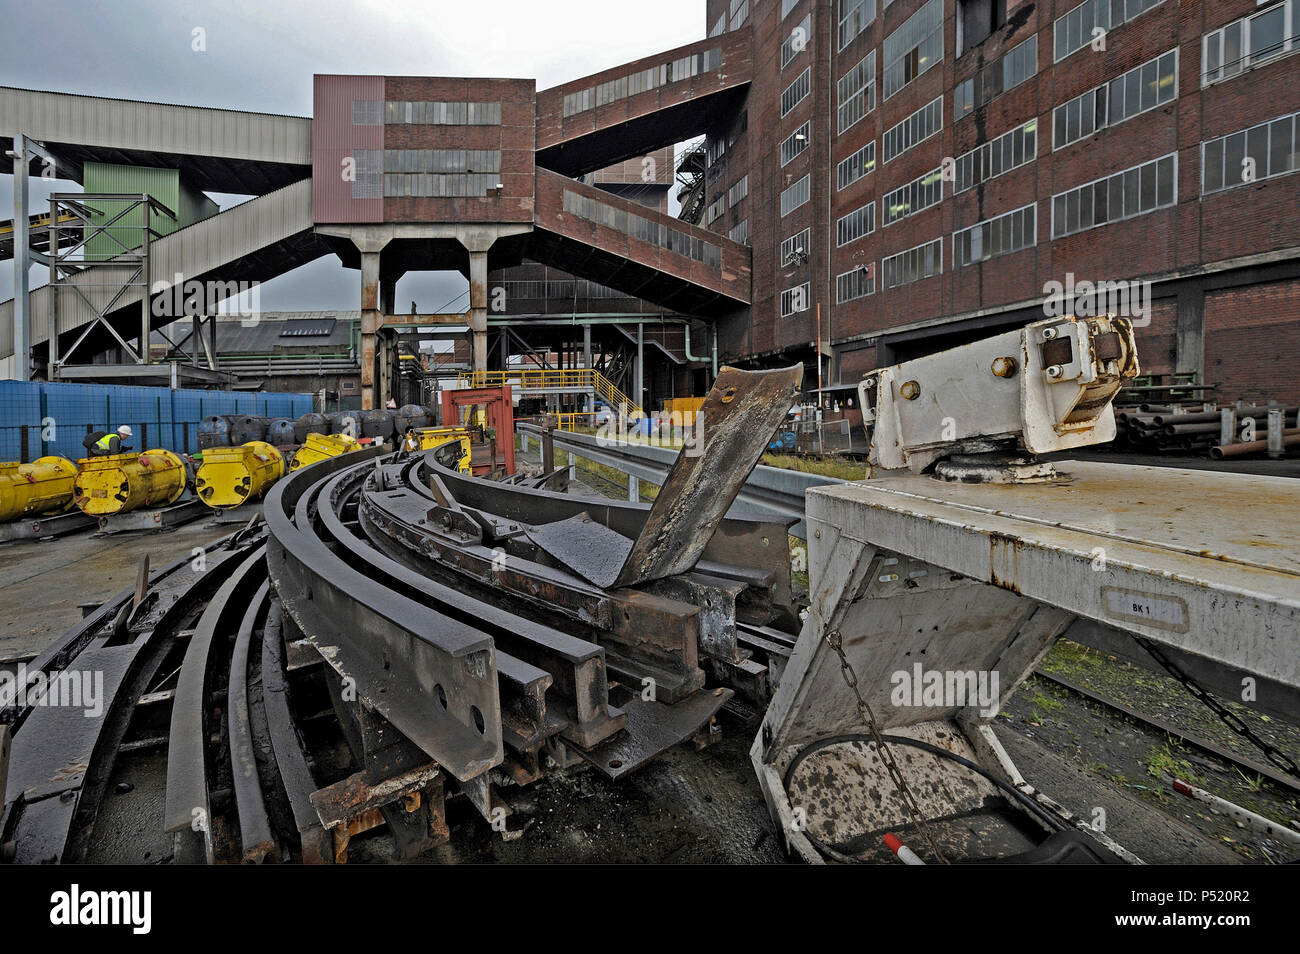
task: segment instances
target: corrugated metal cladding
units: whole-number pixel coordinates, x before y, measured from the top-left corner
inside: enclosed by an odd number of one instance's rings
[[[311,163],[313,120],[308,118],[177,105],[136,102],[106,98],[0,87],[0,115],[4,120],[3,136],[18,131],[41,141],[74,143],[78,145],[303,165]]]
[[[373,76],[315,75],[314,80],[313,165],[312,216],[315,223],[375,223],[383,220],[382,175],[384,77]],[[356,179],[344,178],[346,159]],[[354,115],[354,103],[363,104]],[[379,103],[379,113],[375,110],[374,103]]]
[[[211,273],[269,246],[312,229],[312,180],[302,180],[179,230],[154,242],[151,247],[151,271],[154,281],[173,282],[176,274],[187,277]],[[50,286],[43,286],[30,294],[31,338],[33,345],[48,341],[53,304]],[[90,320],[89,310],[78,302],[76,294],[69,290],[59,301],[59,330],[63,334]],[[13,301],[0,302],[0,359],[12,355]],[[258,270],[257,279],[266,281],[304,261],[282,260]],[[140,301],[140,288],[131,288],[118,302],[123,307]],[[87,281],[104,282],[111,266],[101,266],[88,274]],[[93,301],[98,296],[111,296],[117,289],[86,289]]]
[[[0,461],[29,460],[54,453],[74,460],[86,456],[82,441],[88,426],[96,430],[109,430],[125,423],[136,433],[130,445],[137,450],[160,447],[178,452],[197,452],[198,424],[205,415],[242,413],[259,416],[296,418],[314,408],[311,394],[282,392],[246,393],[95,384],[0,381]],[[28,441],[24,456],[23,427]]]

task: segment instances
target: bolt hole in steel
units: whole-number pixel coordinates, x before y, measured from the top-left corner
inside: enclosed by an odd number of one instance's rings
[[[441,684],[435,684],[434,691],[439,705],[444,711],[447,707],[447,700],[445,692]]]
[[[613,759],[608,762],[610,768],[616,769],[621,768],[623,764],[622,760],[617,759]]]
[[[485,721],[482,713],[477,706],[471,706],[471,714],[477,731],[482,735],[485,731]]]

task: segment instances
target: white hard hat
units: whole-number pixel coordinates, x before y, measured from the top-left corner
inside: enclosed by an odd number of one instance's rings
[[[130,426],[123,424],[117,430],[118,434],[123,437],[129,437],[133,436],[133,432]]]

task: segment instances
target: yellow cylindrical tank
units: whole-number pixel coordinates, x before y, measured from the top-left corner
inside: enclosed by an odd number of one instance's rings
[[[463,473],[469,473],[471,468],[471,438],[470,429],[465,427],[431,427],[414,429],[414,434],[420,451],[427,451],[454,442],[460,442],[460,455],[457,462],[457,469]]]
[[[304,444],[295,452],[290,469],[297,470],[316,462],[361,449],[360,445],[352,438],[344,434],[322,435],[313,433],[307,435]]]
[[[215,509],[233,508],[261,497],[285,472],[284,457],[275,446],[260,441],[250,441],[241,446],[209,448],[203,452],[203,462],[196,474],[196,493],[203,503]]]
[[[72,505],[77,468],[70,460],[57,456],[47,456],[30,463],[0,463],[0,523],[28,516],[57,512],[69,509]]]
[[[75,484],[75,503],[84,513],[94,516],[103,516],[129,512],[143,506],[167,505],[176,501],[185,491],[187,472],[184,462],[176,453],[163,449],[150,449],[138,454],[132,453],[79,460]]]

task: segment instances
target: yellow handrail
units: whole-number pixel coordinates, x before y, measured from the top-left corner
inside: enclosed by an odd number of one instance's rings
[[[626,405],[628,416],[644,415],[642,408],[618,388],[602,374],[594,369],[521,369],[508,371],[487,371],[461,372],[458,378],[458,387],[488,387],[512,384],[529,391],[564,391],[587,390],[593,391],[615,411]]]

